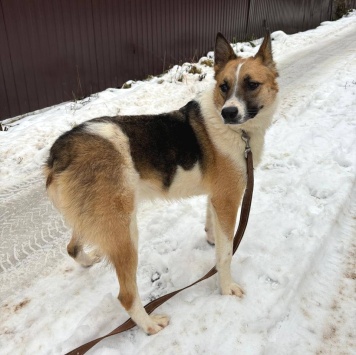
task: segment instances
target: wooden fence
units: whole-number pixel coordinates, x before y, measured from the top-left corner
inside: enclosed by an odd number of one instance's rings
[[[215,37],[218,31],[224,33],[228,39],[242,40],[263,35],[263,22],[266,21],[271,30],[282,30],[289,34],[316,27],[321,22],[332,18],[332,0],[164,0],[0,0],[0,120],[22,114],[75,98],[81,98],[109,87],[119,87],[128,79],[143,79],[149,75],[155,75],[161,73],[172,65],[195,60],[213,48]]]

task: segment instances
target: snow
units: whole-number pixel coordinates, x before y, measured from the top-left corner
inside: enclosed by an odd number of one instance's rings
[[[356,162],[356,11],[336,22],[324,22],[316,29],[291,35],[278,31],[272,34],[274,55],[280,72],[280,106],[266,140],[265,152],[261,165],[255,170],[255,190],[250,219],[245,236],[233,260],[232,271],[235,280],[244,288],[246,295],[242,300],[219,294],[216,276],[174,297],[155,312],[170,314],[171,324],[155,336],[148,336],[136,328],[123,334],[106,339],[91,350],[91,354],[294,354],[356,354],[355,260],[356,208],[355,168]],[[51,145],[58,136],[75,125],[91,118],[105,115],[155,113],[177,109],[193,98],[213,81],[212,67],[196,64],[207,75],[204,79],[188,72],[191,64],[187,63],[181,67],[177,66],[165,75],[143,82],[133,83],[130,89],[108,89],[81,102],[63,104],[28,115],[20,120],[7,120],[8,131],[0,133],[0,354],[61,354],[110,331],[127,319],[127,315],[117,300],[118,283],[112,267],[102,263],[85,270],[66,255],[65,248],[71,234],[57,212],[51,207],[45,194],[41,168]],[[205,197],[198,197],[175,202],[144,203],[139,209],[139,229],[140,233],[138,283],[141,297],[145,304],[157,297],[189,284],[207,272],[214,263],[214,248],[207,244],[204,231]],[[252,55],[259,49],[247,43],[238,43],[234,48],[243,56]]]

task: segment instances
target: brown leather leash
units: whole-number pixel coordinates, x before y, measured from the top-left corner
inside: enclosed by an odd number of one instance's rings
[[[245,156],[247,168],[247,183],[241,207],[239,225],[234,237],[233,246],[233,254],[235,253],[243,237],[248,221],[251,205],[254,185],[253,164],[253,159],[251,150],[249,144],[249,137],[244,130],[242,132],[242,138],[245,142],[246,145],[245,150]],[[102,340],[112,335],[118,334],[128,330],[136,326],[136,323],[130,318],[124,323],[106,335],[91,341],[67,353],[66,355],[80,355],[84,354]],[[217,273],[215,265],[208,273],[201,278],[190,285],[162,296],[150,302],[144,307],[147,313],[151,314],[155,309],[175,295],[191,287],[200,282],[209,278]]]

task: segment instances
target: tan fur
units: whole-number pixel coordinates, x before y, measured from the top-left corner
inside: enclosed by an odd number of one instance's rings
[[[216,47],[216,85],[199,98],[201,112],[203,119],[192,119],[191,124],[204,156],[202,166],[196,165],[187,171],[178,167],[170,186],[166,189],[162,185],[162,177],[142,161],[138,169],[132,157],[128,138],[119,126],[113,123],[93,122],[88,124],[83,135],[79,135],[69,142],[70,146],[69,153],[63,152],[63,161],[54,161],[52,168],[44,168],[47,179],[46,184],[50,198],[73,229],[73,236],[68,246],[68,253],[86,267],[97,261],[99,253],[107,257],[114,265],[120,284],[119,300],[135,322],[149,334],[156,333],[168,324],[168,318],[164,316],[148,316],[139,298],[136,281],[138,237],[136,215],[137,205],[141,199],[158,197],[169,198],[178,198],[200,194],[208,194],[208,202],[206,227],[209,242],[216,244],[217,267],[219,274],[221,293],[242,296],[243,292],[239,286],[233,282],[230,269],[232,253],[232,242],[237,213],[246,183],[246,168],[243,154],[245,145],[241,138],[242,128],[251,136],[251,145],[256,165],[261,157],[265,132],[272,120],[278,89],[276,81],[277,72],[265,41],[256,57],[245,59],[237,58],[227,43],[218,37]],[[220,85],[225,81],[238,90],[243,90],[243,81],[246,74],[262,84],[258,91],[248,94],[252,97],[256,94],[256,100],[265,107],[256,117],[240,125],[225,124],[220,113],[226,101],[226,97],[221,92]],[[82,247],[87,244],[94,246],[99,250],[87,255]]]
[[[217,213],[223,232],[227,235],[229,239],[232,239],[235,225],[237,212],[242,195],[244,191],[246,182],[244,174],[234,169],[231,160],[217,153],[217,163],[212,167],[210,197],[211,195],[211,202]]]

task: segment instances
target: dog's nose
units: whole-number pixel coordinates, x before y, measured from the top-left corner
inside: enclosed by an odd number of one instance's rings
[[[222,115],[226,123],[236,123],[236,119],[238,114],[238,110],[237,107],[233,106],[229,106],[231,107],[227,107],[222,110]]]

